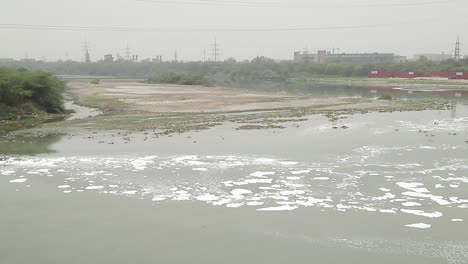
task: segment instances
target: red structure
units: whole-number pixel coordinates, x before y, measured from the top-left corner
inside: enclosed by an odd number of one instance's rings
[[[394,74],[392,72],[384,71],[373,71],[368,74],[368,78],[394,78]]]
[[[426,74],[427,73],[409,72],[401,72],[381,71],[373,71],[368,74],[368,78],[396,78],[409,79],[426,77],[427,78],[444,78],[452,80],[468,80],[468,72],[434,72]]]
[[[432,76],[431,77],[443,78],[447,78],[448,79],[452,78],[457,74],[454,72],[435,72],[431,73]]]
[[[369,73],[368,77],[371,78],[403,78],[408,79],[422,77],[426,77],[425,74],[421,73],[413,72],[399,72],[381,71],[373,71]]]
[[[468,80],[468,72],[456,72],[454,76],[448,79],[463,80]]]

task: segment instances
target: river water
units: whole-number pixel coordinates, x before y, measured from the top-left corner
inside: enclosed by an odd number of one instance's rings
[[[308,121],[286,123],[286,129],[245,131],[233,129],[236,125],[228,123],[209,130],[165,137],[156,137],[147,132],[132,133],[124,131],[83,131],[46,140],[32,140],[26,152],[24,146],[17,150],[4,142],[0,144],[4,156],[0,161],[0,235],[0,263],[286,263],[420,263],[468,263],[468,103],[461,101],[453,102],[453,109],[417,112],[373,113],[349,116],[335,123],[320,115],[309,116]]]

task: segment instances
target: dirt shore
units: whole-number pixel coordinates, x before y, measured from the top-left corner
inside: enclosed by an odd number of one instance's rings
[[[151,129],[158,134],[167,134],[206,129],[227,122],[232,122],[239,125],[235,129],[257,129],[282,128],[282,124],[289,122],[298,122],[306,120],[308,115],[321,114],[326,116],[333,122],[355,113],[405,111],[415,111],[446,108],[445,102],[430,100],[378,100],[374,98],[341,97],[319,98],[308,95],[293,95],[285,93],[273,93],[243,89],[219,87],[186,86],[161,84],[157,85],[137,83],[107,82],[98,85],[94,85],[84,82],[71,82],[69,92],[76,98],[78,103],[85,106],[99,108],[104,111],[104,115],[80,120],[67,121],[63,124],[52,124],[47,127],[59,132],[63,132],[65,128],[123,129],[128,130],[146,130]]]
[[[319,114],[326,116],[330,121],[330,125],[334,127],[342,127],[340,121],[351,115],[373,112],[415,111],[447,108],[446,100],[438,99],[409,99],[377,100],[378,96],[365,98],[351,95],[317,97],[310,94],[291,94],[284,92],[268,92],[251,89],[216,87],[190,86],[159,84],[146,84],[134,82],[113,82],[109,81],[98,85],[94,85],[84,81],[69,82],[68,94],[73,97],[78,105],[94,108],[81,113],[82,118],[76,119],[72,118],[62,121],[49,123],[33,128],[14,131],[10,135],[25,135],[41,136],[63,134],[72,134],[84,130],[90,131],[105,130],[149,131],[155,136],[204,130],[226,123],[231,123],[233,128],[239,130],[266,129],[281,129],[287,126],[297,126],[303,121],[307,121],[309,116]],[[89,116],[85,113],[92,113],[96,107],[102,114]]]
[[[187,86],[161,84],[157,85],[136,83],[107,83],[99,85],[93,85],[81,82],[69,83],[74,88],[69,91],[79,98],[79,103],[86,106],[104,109],[124,109],[128,112],[133,111],[161,114],[180,114],[227,113],[265,111],[304,110],[342,111],[346,110],[379,111],[422,110],[430,108],[436,105],[433,100],[428,101],[418,100],[379,100],[349,97],[316,98],[305,95],[292,95],[284,93],[271,93],[242,89],[219,87]]]

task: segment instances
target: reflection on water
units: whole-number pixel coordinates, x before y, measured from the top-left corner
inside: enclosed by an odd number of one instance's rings
[[[68,98],[69,100],[66,101],[65,104],[66,109],[70,110],[74,110],[73,111],[72,115],[66,120],[75,120],[80,119],[97,116],[103,113],[102,112],[102,111],[98,109],[94,108],[86,107],[78,105],[74,102],[70,100],[70,98]]]
[[[18,136],[12,137],[8,136],[0,137],[0,155],[33,155],[49,153],[54,153],[55,151],[50,148],[51,145],[61,140],[63,135],[44,135],[46,136],[34,137],[28,137]]]
[[[32,155],[54,153],[55,151],[50,148],[51,145],[61,140],[63,135],[53,134],[48,133],[44,134],[39,133],[35,135],[24,136],[4,135],[0,136],[0,154],[7,155]],[[65,109],[74,111],[67,120],[73,120],[82,119],[95,116],[102,114],[102,112],[98,109],[88,107],[80,106],[74,103],[68,95],[64,95],[66,99],[65,104]],[[47,122],[59,122],[64,120],[61,116],[59,120],[51,120]]]
[[[248,82],[238,82],[229,84],[229,86],[264,91],[285,92],[294,94],[311,96],[316,97],[350,97],[373,98],[379,97],[383,94],[390,94],[396,98],[411,98],[418,99],[426,98],[430,99],[439,98],[466,100],[468,97],[468,90],[453,88],[446,88],[442,89],[438,86],[424,85],[405,85],[383,86],[377,86],[333,84],[295,81],[284,82],[280,83],[263,81],[254,83]]]
[[[391,94],[396,96],[394,97],[417,98],[464,98],[468,97],[468,90],[452,89],[439,89],[435,88],[429,89],[425,87],[424,88],[404,87],[398,86],[400,87],[383,87],[373,86],[368,88],[369,94]]]

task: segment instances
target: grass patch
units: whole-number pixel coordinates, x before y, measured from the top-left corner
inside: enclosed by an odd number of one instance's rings
[[[148,78],[145,82],[145,83],[154,84],[167,84],[188,85],[193,85],[210,86],[209,82],[205,77],[198,75],[187,74],[181,73],[167,73],[157,76]]]

